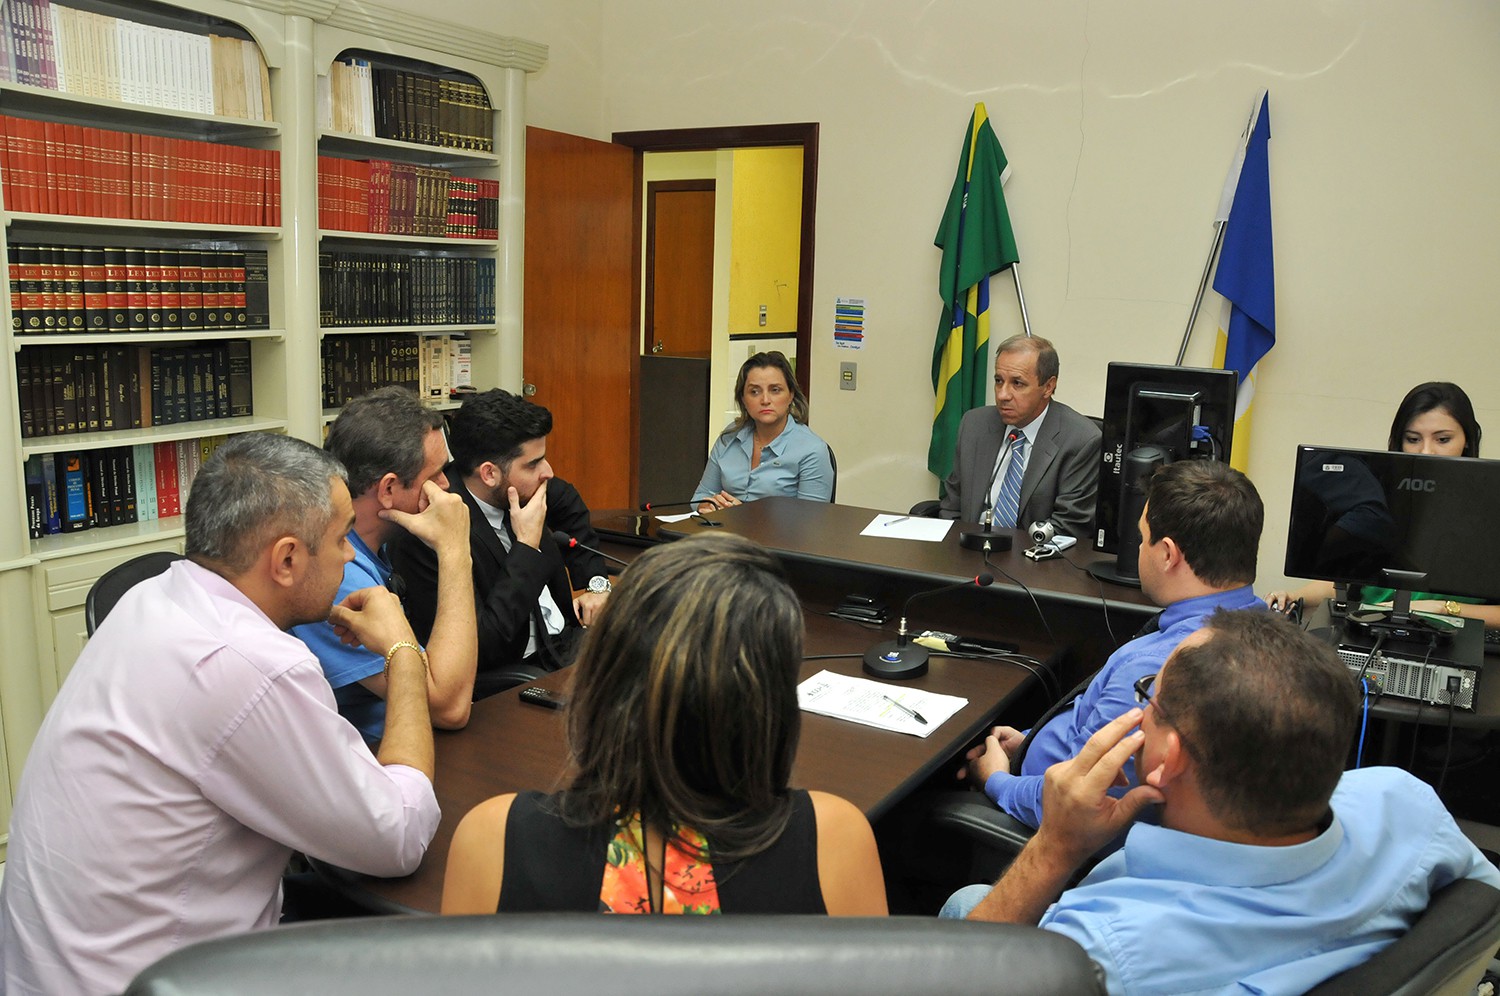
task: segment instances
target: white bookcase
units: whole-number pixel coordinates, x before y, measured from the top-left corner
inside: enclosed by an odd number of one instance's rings
[[[331,413],[322,406],[320,343],[324,334],[355,335],[390,332],[469,335],[475,386],[520,388],[523,243],[525,77],[545,64],[547,47],[470,26],[435,22],[419,11],[345,0],[196,0],[177,5],[139,0],[75,0],[66,6],[160,27],[248,37],[259,47],[269,70],[272,119],[264,121],[151,106],[0,81],[0,114],[109,129],[280,150],[280,224],[273,227],[189,224],[0,210],[0,259],[14,243],[210,249],[264,248],[269,265],[269,329],[172,332],[17,334],[11,330],[9,296],[0,294],[0,340],[7,358],[0,375],[0,628],[10,652],[0,664],[0,827],[8,823],[10,800],[35,731],[84,642],[83,604],[90,585],[109,568],[153,549],[182,549],[181,516],[35,538],[28,534],[24,465],[28,456],[266,430],[284,432],[318,443]],[[170,344],[248,338],[253,380],[253,415],[123,430],[21,438],[19,359],[26,350],[49,346]],[[486,154],[320,130],[316,110],[318,80],[342,52],[366,52],[391,63],[463,73],[484,85],[494,112],[495,151]],[[496,321],[480,325],[322,329],[319,316],[318,258],[321,247],[427,255],[482,255],[496,260]],[[318,225],[317,156],[400,160],[500,180],[499,238],[492,240],[424,238],[319,231]]]

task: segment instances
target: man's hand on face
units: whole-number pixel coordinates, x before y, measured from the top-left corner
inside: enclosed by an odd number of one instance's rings
[[[434,482],[429,480],[422,485],[426,507],[415,515],[393,508],[380,510],[380,517],[397,524],[419,539],[441,557],[446,553],[462,548],[467,550],[469,542],[469,509],[460,496],[443,490]]]
[[[1112,787],[1127,784],[1122,770],[1143,744],[1144,733],[1137,729],[1144,711],[1134,708],[1097,731],[1074,758],[1052,765],[1044,775],[1042,824],[1034,841],[1076,867],[1126,828],[1147,805],[1164,801],[1163,793],[1152,785],[1138,785],[1119,799],[1108,794]]]
[[[547,483],[544,481],[529,500],[522,505],[517,489],[513,486],[506,489],[510,508],[510,529],[516,541],[539,550],[544,531],[547,512],[547,503],[546,499]]]

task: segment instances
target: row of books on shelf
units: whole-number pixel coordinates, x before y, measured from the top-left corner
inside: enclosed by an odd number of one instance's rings
[[[3,132],[3,197],[7,211],[156,221],[274,227],[280,224],[280,151],[106,129],[82,125],[0,115]]]
[[[6,0],[0,20],[0,80],[128,103],[256,120],[272,120],[269,78],[266,62],[258,46],[249,39],[177,30],[52,3],[48,0]]]
[[[361,160],[318,156],[319,227],[328,230],[453,238],[494,239],[498,237],[499,181],[458,176],[445,169],[383,160]]]
[[[12,243],[8,248],[8,270],[12,330],[18,335],[73,333],[110,333],[258,329],[269,328],[268,251],[110,246],[65,246]]]
[[[492,257],[446,257],[336,251],[319,253],[320,324],[325,328],[403,325],[490,324],[496,320],[496,260]]]
[[[44,346],[22,349],[17,356],[17,377],[22,438],[136,429],[252,414],[253,383],[250,344],[246,339],[171,346]]]
[[[142,522],[180,515],[185,510],[192,482],[201,466],[228,437],[220,435],[176,441],[39,455],[27,458],[24,469],[29,531],[32,538],[93,528]]]
[[[472,387],[472,342],[464,336],[423,336],[415,334],[383,334],[367,336],[327,336],[322,342],[323,384],[323,406],[334,409],[376,388],[393,385],[411,388],[424,400],[435,403],[448,400],[455,392],[462,393]]]
[[[320,80],[320,128],[344,133],[481,152],[493,152],[493,116],[488,94],[477,81],[372,65],[368,59],[347,54],[331,64],[329,76]]]

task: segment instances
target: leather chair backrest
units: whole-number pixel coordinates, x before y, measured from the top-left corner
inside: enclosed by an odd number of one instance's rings
[[[609,992],[612,996],[662,996],[673,993],[911,996],[915,994],[1103,994],[1100,971],[1075,942],[1060,935],[1030,927],[946,921],[923,917],[855,918],[780,916],[646,917],[587,914],[546,914],[463,917],[398,917],[309,923],[201,943],[169,955],[137,976],[125,996],[280,996],[293,992],[333,996],[409,996],[417,992],[512,994]]]
[[[1471,993],[1500,945],[1500,890],[1473,880],[1461,879],[1434,893],[1427,909],[1407,933],[1367,961],[1328,980],[1311,990],[1307,996],[1421,996]]]
[[[165,572],[175,561],[184,559],[182,555],[165,551],[158,551],[144,554],[118,565],[105,573],[92,585],[86,597],[85,614],[86,632],[91,636],[122,595],[132,587],[141,581]]]

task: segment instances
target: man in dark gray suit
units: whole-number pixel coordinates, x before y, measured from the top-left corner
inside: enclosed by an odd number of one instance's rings
[[[1092,528],[1100,468],[1101,431],[1095,424],[1063,403],[1052,400],[1059,369],[1057,353],[1048,339],[1017,335],[998,344],[995,368],[995,406],[969,410],[960,423],[953,469],[946,481],[939,516],[978,523],[987,512],[993,514],[995,528],[1025,528],[1034,522],[1051,520],[1059,533],[1083,539]]]

